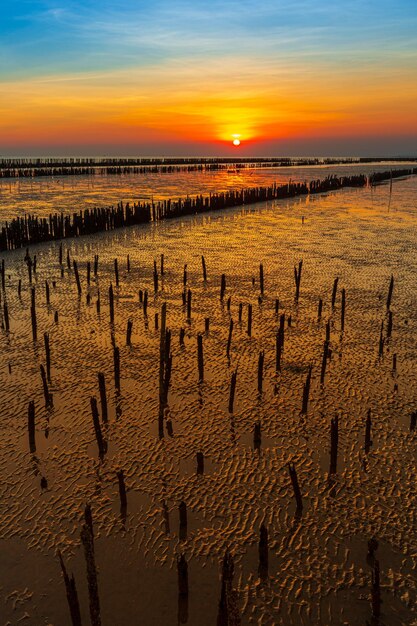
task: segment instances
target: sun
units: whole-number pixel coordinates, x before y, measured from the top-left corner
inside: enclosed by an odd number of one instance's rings
[[[234,146],[239,146],[241,143],[240,139],[239,139],[241,135],[239,134],[234,134],[232,135],[233,139],[233,142],[232,142]]]

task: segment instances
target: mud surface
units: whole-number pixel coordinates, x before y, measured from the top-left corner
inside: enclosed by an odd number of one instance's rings
[[[417,623],[416,431],[410,433],[410,415],[417,410],[416,386],[417,256],[416,216],[417,178],[394,182],[389,209],[389,185],[259,205],[64,242],[63,275],[59,263],[59,243],[35,246],[29,252],[38,259],[32,285],[36,290],[37,342],[32,339],[29,278],[23,250],[5,254],[5,286],[1,306],[7,301],[11,330],[0,330],[0,624],[70,625],[69,611],[57,553],[59,549],[69,572],[74,572],[84,625],[90,623],[86,568],[80,537],[85,504],[91,504],[102,625],[212,625],[217,622],[221,562],[227,547],[236,559],[234,583],[242,624],[372,624],[371,577],[375,557],[381,569],[381,618],[373,623],[389,626]],[[158,437],[159,329],[155,329],[155,316],[167,302],[167,326],[172,332],[172,375],[165,418],[171,419],[173,433]],[[101,417],[97,372],[105,373],[109,416],[102,429],[109,448],[103,459],[99,458],[89,399],[96,396]],[[39,365],[46,366],[43,333],[50,333],[52,406],[46,407]],[[263,580],[258,575],[258,541],[262,522],[269,533],[269,572]],[[330,419],[339,416],[338,472],[329,477]],[[183,553],[188,563],[189,603],[178,599],[177,559]],[[281,313],[286,314],[282,372],[275,372],[275,339]],[[287,463],[294,462],[304,503],[302,514],[297,514]],[[330,321],[330,356],[323,385],[319,382],[326,322]],[[28,403],[35,401],[36,451],[29,452]],[[184,264],[193,299],[190,321],[182,301]],[[120,348],[121,391],[114,390],[113,342]],[[127,512],[121,512],[117,474],[123,468],[127,492]],[[313,365],[308,411],[301,413],[303,389],[309,366]],[[197,333],[203,333],[204,381],[198,382]],[[180,538],[178,506],[182,500],[188,508],[187,536]],[[394,278],[391,337],[387,336],[389,318],[386,306],[391,274]],[[86,264],[99,254],[98,275],[87,286]],[[230,379],[238,369],[234,413],[228,411]],[[303,260],[299,303],[295,302],[294,266]],[[66,253],[78,263],[82,292],[79,298],[73,269],[67,268]],[[265,356],[262,394],[258,392],[258,356],[263,349]],[[153,263],[156,259],[159,274],[162,253],[165,271],[154,294]],[[108,293],[110,282],[115,292],[115,322],[110,324]],[[365,423],[371,409],[371,447],[365,452]],[[261,422],[261,448],[254,449],[254,423]],[[196,473],[196,452],[204,453],[205,474]],[[346,293],[345,329],[341,331],[341,289]],[[229,358],[225,355],[231,317],[235,321]],[[260,301],[259,264],[264,264],[265,292]],[[139,300],[139,290],[148,291],[147,317]],[[126,346],[127,320],[133,320],[132,346]],[[335,307],[330,306],[334,278],[339,277]],[[368,540],[378,539],[374,559],[368,555]],[[247,334],[248,304],[253,308],[252,334]],[[227,276],[224,302],[219,301],[222,273]],[[200,255],[205,255],[208,279],[204,284]],[[114,259],[118,258],[120,287],[115,286]],[[50,305],[46,304],[45,281],[50,285]],[[324,299],[321,321],[317,314],[319,298]],[[180,329],[185,328],[184,346],[179,343]],[[239,302],[243,305],[242,323],[238,321]],[[275,316],[275,298],[279,298],[279,314]],[[205,317],[211,320],[206,334]]]

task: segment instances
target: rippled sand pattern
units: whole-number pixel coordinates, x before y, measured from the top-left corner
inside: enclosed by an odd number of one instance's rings
[[[71,621],[56,550],[61,550],[67,569],[75,575],[84,625],[89,623],[86,569],[80,538],[85,503],[92,505],[102,626],[161,625],[184,623],[199,626],[216,624],[220,587],[220,566],[227,547],[235,558],[234,583],[242,624],[401,625],[417,623],[416,431],[410,432],[410,414],[416,410],[416,199],[417,179],[395,182],[389,211],[387,186],[254,206],[64,242],[64,276],[58,262],[59,244],[32,247],[29,254],[37,256],[36,288],[38,341],[32,342],[28,273],[22,250],[5,255],[6,290],[11,332],[0,331],[1,358],[0,453],[0,624],[65,625]],[[172,332],[172,375],[168,401],[173,434],[158,438],[159,334],[153,318],[167,302],[167,326]],[[109,449],[102,462],[99,458],[89,399],[95,395],[101,413],[97,373],[105,372],[109,410],[108,425],[102,427]],[[378,539],[376,555],[381,567],[381,619],[372,622],[371,591],[372,558],[367,556],[369,539]],[[53,406],[46,409],[39,366],[45,363],[43,332],[50,333]],[[287,320],[281,373],[275,373],[276,297]],[[269,532],[269,577],[261,580],[258,574],[258,541],[262,522]],[[188,607],[178,599],[176,558],[183,553],[188,563],[189,589]],[[337,473],[329,478],[330,420],[339,415],[339,449]],[[379,357],[381,321],[387,330],[386,302],[391,273],[395,280],[392,299],[393,329]],[[326,323],[331,320],[331,356],[323,386],[319,382]],[[304,504],[302,514],[297,514],[287,463],[295,463]],[[32,399],[36,409],[36,453],[29,453],[27,409]],[[114,384],[112,335],[120,349],[121,391],[117,394]],[[116,471],[123,469],[127,491],[127,516],[121,515]],[[184,264],[192,297],[192,316],[189,322],[182,300]],[[153,261],[165,257],[165,272],[155,296],[153,286]],[[308,412],[301,414],[303,388],[309,365],[313,366]],[[66,264],[66,250],[78,262],[83,293],[78,297],[74,273]],[[197,334],[203,332],[204,382],[198,383]],[[187,504],[188,536],[179,539],[179,502]],[[99,254],[98,277],[87,286],[85,264]],[[294,303],[294,266],[303,258],[299,304]],[[238,368],[234,414],[228,412],[230,379]],[[258,355],[265,350],[263,393],[257,391]],[[365,423],[369,408],[372,416],[372,446],[365,454]],[[108,287],[112,282],[115,292],[115,324],[109,322]],[[341,288],[346,290],[346,329],[341,333]],[[253,428],[259,420],[263,436],[259,451],[254,449]],[[259,301],[259,263],[265,267],[265,297]],[[139,290],[149,290],[147,319],[138,298]],[[225,354],[231,316],[235,322],[229,360]],[[196,474],[196,452],[204,453],[205,474]],[[335,308],[330,303],[334,277],[340,277]],[[253,307],[252,337],[247,334],[247,304]],[[220,303],[220,274],[226,273],[226,298]],[[127,319],[133,320],[132,346],[126,346]],[[202,282],[201,254],[206,258],[208,282]],[[120,286],[115,288],[114,259],[119,261]],[[50,306],[45,305],[45,279],[51,286]],[[316,319],[319,299],[324,301],[322,320]],[[101,314],[95,310],[98,290],[101,295]],[[184,346],[179,343],[180,328],[185,328]],[[239,303],[243,304],[242,324],[238,322]],[[204,319],[210,318],[209,333],[204,332]],[[393,354],[397,354],[397,370],[393,371]],[[125,268],[128,253],[132,270]]]

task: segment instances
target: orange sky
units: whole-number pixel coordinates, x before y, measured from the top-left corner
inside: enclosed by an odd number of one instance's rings
[[[155,56],[132,58],[116,67],[105,67],[106,63],[90,62],[84,68],[80,56],[62,68],[57,59],[39,61],[35,68],[0,72],[0,154],[11,148],[15,151],[39,148],[45,152],[50,147],[63,151],[105,146],[118,152],[155,146],[186,153],[195,147],[222,152],[225,146],[230,147],[234,134],[239,134],[243,147],[259,150],[266,144],[279,151],[281,145],[290,146],[292,141],[299,145],[314,145],[314,140],[333,140],[343,146],[343,138],[359,138],[357,154],[366,152],[367,138],[386,138],[388,148],[390,138],[417,138],[417,57],[409,43],[401,47],[395,39],[395,50],[382,46],[382,39],[355,49],[333,43],[334,55],[329,41],[316,39],[321,30],[310,29],[295,41],[288,40],[281,45],[289,53],[280,55],[269,54],[277,42],[272,38],[252,37],[243,46],[233,36],[234,48],[226,46],[224,54],[206,53],[207,42],[198,47],[198,32],[189,43],[189,49],[182,51],[167,43],[164,30],[155,34],[158,44]],[[50,19],[63,28],[75,28],[71,17],[57,10]],[[100,39],[100,51],[105,49]]]

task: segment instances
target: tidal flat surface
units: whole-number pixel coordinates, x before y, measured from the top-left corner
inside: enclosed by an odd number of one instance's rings
[[[86,565],[80,537],[86,503],[91,506],[102,626],[169,626],[180,623],[196,626],[216,625],[221,588],[221,564],[227,548],[236,563],[233,586],[242,624],[403,625],[417,624],[416,430],[410,430],[411,415],[416,409],[417,236],[416,223],[417,177],[395,181],[390,204],[388,185],[263,204],[63,241],[63,272],[59,263],[59,242],[31,247],[29,254],[38,260],[32,283],[36,291],[37,341],[32,340],[30,308],[31,292],[24,249],[5,254],[5,287],[1,307],[7,300],[10,330],[0,330],[0,623],[69,626],[70,616],[57,551],[61,551],[67,570],[74,573],[83,624],[90,624]],[[167,327],[171,330],[172,374],[162,440],[158,437],[159,331],[154,324],[164,302],[167,306]],[[99,459],[89,399],[96,396],[102,422],[97,372],[105,373],[109,422],[101,425],[109,450]],[[44,332],[50,333],[52,406],[46,407],[39,365],[45,365]],[[261,525],[267,526],[269,542],[268,576],[258,576],[258,547]],[[338,470],[329,477],[331,418],[339,417]],[[178,597],[177,558],[183,554],[188,564],[189,600]],[[372,618],[372,575],[377,559],[380,566],[380,619]],[[283,312],[286,320],[281,372],[275,370],[276,335]],[[295,464],[303,502],[303,512],[297,514],[287,463]],[[28,403],[34,400],[36,452],[29,452]],[[330,325],[330,356],[323,385],[320,375],[327,321]],[[114,389],[113,343],[120,349],[121,390]],[[127,492],[127,511],[121,512],[117,472],[123,469]],[[198,382],[197,334],[203,336],[204,382]],[[192,297],[191,319],[183,302],[184,264]],[[186,536],[179,534],[179,503],[186,503],[188,522]],[[302,414],[303,388],[311,364],[312,370],[308,409]],[[94,255],[99,255],[98,274],[87,286],[86,262],[94,263]],[[303,259],[299,301],[295,302],[294,268]],[[238,370],[233,413],[228,410],[231,375]],[[115,296],[114,324],[110,324],[108,290],[112,282]],[[263,390],[258,393],[258,357],[264,351]],[[392,336],[386,304],[392,274]],[[366,419],[371,410],[371,445],[365,450]],[[341,330],[341,289],[346,293],[345,328]],[[196,473],[196,452],[204,453],[204,474]],[[261,444],[256,450],[253,433],[255,422],[261,424]],[[147,317],[139,300],[139,290],[148,292]],[[77,261],[82,290],[79,297],[72,261]],[[234,322],[229,359],[226,353],[230,319]],[[131,346],[125,345],[128,319],[133,321]],[[368,542],[374,537],[379,543],[373,557],[368,554]],[[264,297],[260,297],[259,264],[264,268]],[[253,310],[252,333],[247,333],[248,304]],[[226,274],[226,293],[220,302],[221,274]],[[339,278],[334,309],[331,300],[334,278]],[[207,283],[202,280],[201,254],[207,264]],[[158,293],[154,293],[154,259],[158,269]],[[118,259],[119,287],[115,286],[114,261]],[[319,299],[324,300],[321,321],[317,317]],[[50,286],[50,305],[46,303],[45,280]],[[164,275],[160,276],[160,254],[164,254]],[[179,344],[180,329],[185,328],[184,346]]]
[[[25,214],[31,214],[46,218],[51,213],[72,213],[89,208],[115,206],[121,201],[130,202],[185,198],[188,195],[220,193],[228,190],[287,183],[291,181],[300,182],[322,179],[329,175],[346,176],[357,174],[368,174],[412,167],[416,164],[389,162],[379,164],[364,164],[329,166],[287,167],[237,170],[233,168],[221,171],[160,173],[105,175],[33,178],[0,179],[0,224]]]

